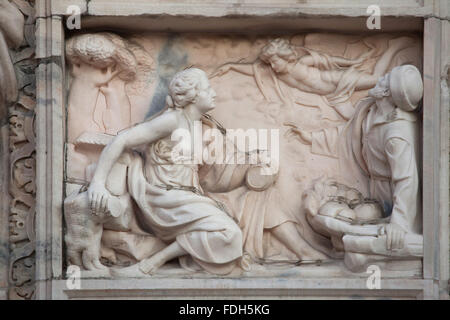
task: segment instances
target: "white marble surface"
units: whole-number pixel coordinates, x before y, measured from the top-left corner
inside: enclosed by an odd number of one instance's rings
[[[59,162],[62,152],[62,116],[58,114],[52,117],[46,115],[48,97],[44,88],[48,85],[56,96],[62,92],[59,80],[54,81],[50,79],[64,79],[63,72],[57,72],[57,77],[51,77],[44,65],[48,62],[44,59],[37,74],[41,82],[41,90],[38,96],[38,164],[38,215],[38,243],[41,245],[53,238],[53,246],[46,252],[53,252],[53,257],[47,256],[44,251],[39,251],[38,260],[38,285],[41,289],[38,298],[88,298],[112,296],[117,297],[157,297],[161,298],[174,297],[204,297],[218,286],[243,288],[231,293],[215,292],[219,296],[251,296],[266,283],[275,283],[278,289],[264,291],[267,297],[279,297],[294,293],[300,296],[302,292],[311,297],[327,297],[331,294],[344,297],[349,297],[348,293],[357,291],[366,295],[378,295],[383,297],[424,298],[439,298],[439,289],[442,298],[446,298],[445,291],[448,287],[448,212],[445,208],[448,203],[448,138],[448,112],[448,108],[441,106],[442,101],[446,101],[445,84],[441,85],[441,78],[445,80],[443,71],[448,61],[448,42],[445,37],[448,32],[448,21],[430,18],[425,24],[425,45],[424,58],[426,63],[424,112],[424,145],[431,148],[423,159],[425,188],[424,195],[426,206],[432,212],[424,218],[426,237],[424,267],[426,280],[414,279],[396,279],[386,282],[386,291],[365,291],[364,286],[365,281],[357,282],[347,279],[303,280],[279,281],[271,279],[247,280],[227,280],[223,283],[213,280],[172,279],[164,280],[150,279],[134,281],[130,280],[120,280],[113,282],[106,280],[86,280],[84,290],[65,291],[65,280],[49,280],[61,275],[62,261],[58,252],[61,247],[60,221],[62,197],[58,194],[63,177],[62,170],[51,171],[51,161]],[[421,9],[416,1],[409,10],[402,7],[390,12],[394,12],[411,17],[435,16],[448,17],[448,2],[426,1]],[[53,56],[60,60],[60,45],[63,40],[62,35],[53,33],[52,29],[42,27],[38,40],[39,58],[49,57]],[[98,10],[95,17],[90,17],[91,25],[104,26],[110,24],[112,20],[102,19],[101,15],[107,12],[108,8],[103,12]],[[331,9],[324,7],[318,9],[302,10],[302,14],[311,17]],[[46,1],[37,1],[41,17],[46,17],[50,14],[44,10]],[[54,17],[48,25],[54,25],[53,31],[61,27],[61,19]],[[228,26],[241,28],[246,24],[228,22]],[[57,142],[52,148],[44,142],[55,138]],[[347,8],[340,12],[351,16],[352,8]],[[413,23],[417,31],[421,27],[421,19]],[[147,23],[144,28],[151,31],[155,23]],[[53,108],[61,108],[62,104],[59,101],[52,103]],[[46,49],[50,36],[53,50]],[[437,136],[444,137],[438,142],[439,146],[433,142]],[[442,204],[439,209],[432,204],[435,200]],[[434,248],[441,242],[439,254]],[[175,284],[176,290],[170,291],[171,283]],[[439,284],[432,281],[436,278],[441,279]],[[111,292],[103,290],[109,285]],[[257,12],[253,18],[260,19]],[[171,10],[170,4],[164,10]],[[141,24],[146,18],[140,17]],[[335,25],[339,25],[338,20],[334,20]],[[441,170],[437,164],[441,160]],[[187,294],[182,288],[188,288]],[[53,225],[53,230],[46,228]],[[49,275],[45,270],[51,269]],[[441,97],[441,86],[444,93]],[[246,284],[241,287],[237,284]]]

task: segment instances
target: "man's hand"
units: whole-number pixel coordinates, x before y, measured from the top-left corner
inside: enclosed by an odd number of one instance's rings
[[[108,204],[108,200],[110,196],[110,194],[103,184],[94,182],[89,186],[88,191],[88,197],[89,203],[91,210],[91,214],[98,215],[107,213]]]
[[[95,82],[95,86],[100,87],[107,86],[110,81],[119,74],[120,71],[116,64],[112,65],[102,69],[100,69],[100,73],[93,79]]]
[[[288,139],[289,142],[293,137],[297,138],[300,142],[307,145],[311,145],[312,143],[312,136],[311,132],[299,129],[297,126],[291,123],[287,122],[288,123],[284,123],[284,125],[292,127],[287,131],[286,131],[285,135]]]
[[[386,229],[387,241],[386,245],[388,250],[401,249],[404,245],[405,231],[397,225],[393,223],[389,223],[391,224],[386,225]]]
[[[106,85],[99,87],[100,92],[106,97],[107,96],[112,97],[114,93],[114,91],[107,83]]]
[[[113,78],[117,76],[120,70],[114,65],[101,69],[86,63],[73,63],[72,66],[72,75],[76,78],[85,83],[97,88],[102,87],[108,86],[108,84]]]

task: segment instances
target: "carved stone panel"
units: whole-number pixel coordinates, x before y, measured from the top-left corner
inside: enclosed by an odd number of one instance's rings
[[[450,24],[446,0],[380,2],[382,29],[371,29],[365,4],[347,0],[343,4],[326,1],[227,1],[69,0],[0,0],[0,299],[169,298],[183,296],[187,298],[318,298],[355,297],[448,299],[449,257],[448,177],[449,49]],[[374,291],[367,278],[371,272],[382,272],[382,288]]]
[[[419,204],[417,156],[417,127],[402,128],[418,117],[412,111],[420,103],[423,92],[421,78],[421,42],[416,34],[344,35],[321,33],[304,33],[280,37],[268,36],[185,34],[137,34],[124,37],[111,33],[90,33],[72,36],[66,43],[66,53],[71,75],[68,105],[67,170],[69,192],[65,201],[67,263],[83,267],[85,277],[143,277],[172,268],[193,272],[203,270],[214,273],[204,264],[208,259],[182,240],[182,229],[168,236],[153,216],[166,207],[147,193],[153,188],[163,188],[162,195],[182,208],[190,202],[180,191],[211,201],[239,228],[242,239],[242,251],[236,261],[239,274],[251,275],[269,272],[273,263],[301,269],[304,264],[327,262],[330,267],[317,268],[319,275],[326,276],[343,261],[342,274],[363,272],[371,261],[382,261],[388,271],[398,262],[406,276],[419,275],[422,241],[416,221],[421,219],[420,205],[405,209],[403,205],[411,200],[396,197],[403,187],[373,187],[372,179],[397,179],[392,173],[400,155],[375,160],[379,155],[362,141],[363,162],[352,167],[345,159],[341,142],[352,123],[363,121],[363,138],[369,137],[369,121],[395,123],[388,129],[392,152],[397,152],[397,139],[407,141],[412,158],[411,172],[406,173],[412,180],[406,187]],[[182,170],[172,156],[178,141],[170,121],[160,127],[167,117],[177,119],[177,128],[184,131],[184,116],[188,121],[194,147],[187,156],[195,158],[196,145],[201,149],[199,162],[186,162],[186,168],[195,165],[194,182],[183,181],[180,175],[171,177],[170,164]],[[362,249],[350,243],[377,238],[381,249]],[[343,209],[326,202],[334,199],[343,199],[348,202],[347,214],[336,215]],[[211,107],[198,109],[203,90],[211,99]],[[165,263],[166,252],[172,252],[181,265]],[[139,194],[136,179],[143,179],[147,194]],[[235,146],[225,150],[224,158],[217,158],[218,146]],[[410,65],[416,78],[402,71],[401,65]],[[368,141],[383,150],[381,136]],[[318,191],[333,185],[343,185],[328,192]],[[368,110],[378,120],[364,120]],[[343,189],[354,190],[355,195],[347,197]],[[415,249],[408,250],[409,233]],[[408,269],[400,260],[414,261]],[[179,219],[174,208],[173,216],[159,219]],[[195,257],[192,266],[185,261],[187,257]],[[209,162],[204,155],[209,153],[216,161]],[[405,253],[391,253],[405,246]],[[219,272],[234,274],[229,267]],[[261,173],[265,164],[270,173]],[[151,137],[163,129],[164,135]],[[162,158],[162,152],[168,152],[169,158]],[[154,222],[142,225],[146,218]],[[377,171],[382,178],[373,177]]]

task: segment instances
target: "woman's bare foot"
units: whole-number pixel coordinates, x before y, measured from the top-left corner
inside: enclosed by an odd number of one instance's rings
[[[139,268],[143,273],[148,274],[152,274],[160,267],[166,262],[166,260],[161,253],[157,253],[151,257],[140,262],[139,264]]]
[[[137,263],[133,265],[128,267],[117,269],[111,269],[110,272],[112,277],[115,278],[143,278],[150,277],[150,275],[143,272],[140,269],[139,263]]]
[[[176,241],[171,244],[149,258],[145,259],[138,263],[129,267],[124,268],[120,269],[112,269],[110,274],[114,277],[121,278],[143,278],[151,276],[156,270],[168,261],[172,259],[186,254],[187,253]]]
[[[119,278],[142,278],[151,277],[159,267],[163,265],[165,261],[161,258],[159,254],[155,254],[155,255],[131,266],[119,269],[111,269],[111,276]]]
[[[297,224],[292,222],[286,222],[272,229],[272,235],[276,238],[282,243],[290,250],[295,253],[298,259],[302,261],[312,261],[323,260],[328,259],[326,255],[318,251],[313,248],[305,241],[297,228]]]

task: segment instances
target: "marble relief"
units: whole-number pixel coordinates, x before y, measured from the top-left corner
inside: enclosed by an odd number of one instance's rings
[[[393,257],[398,258],[423,257],[423,238],[421,234],[421,198],[419,190],[419,130],[417,116],[414,112],[422,98],[423,86],[421,75],[418,69],[411,65],[395,66],[391,71],[379,79],[375,87],[369,91],[369,97],[361,100],[358,104],[354,116],[341,130],[324,130],[313,134],[297,131],[306,144],[318,144],[314,151],[324,154],[330,154],[329,142],[323,141],[338,132],[338,137],[328,139],[339,144],[331,149],[338,151],[342,181],[356,181],[351,184],[359,189],[349,188],[334,181],[317,181],[311,190],[305,193],[305,199],[308,204],[308,220],[315,229],[331,238],[335,248],[345,253],[345,265],[353,270],[361,269],[371,261],[387,260]],[[357,190],[369,189],[365,196]]]
[[[231,35],[177,35],[155,34],[123,35],[102,32],[72,36],[65,45],[71,75],[67,125],[67,196],[64,207],[66,227],[67,263],[82,266],[86,276],[125,277],[148,277],[167,265],[190,272],[204,271],[217,275],[251,273],[276,263],[294,267],[304,264],[344,262],[345,268],[359,273],[370,261],[391,261],[420,258],[422,251],[421,232],[416,226],[421,217],[420,207],[413,204],[420,199],[417,126],[417,111],[422,95],[420,38],[414,35],[387,34],[371,36],[309,33],[280,37]],[[228,145],[220,163],[175,161],[173,133],[180,128],[192,133],[196,123],[200,123],[202,144],[208,152],[220,145]],[[242,146],[232,141],[230,130],[267,132],[275,129],[278,135],[266,137],[270,141],[252,150],[247,142]],[[182,153],[190,155],[193,150],[190,144]],[[402,165],[409,162],[408,173]],[[262,169],[277,168],[268,173]]]

